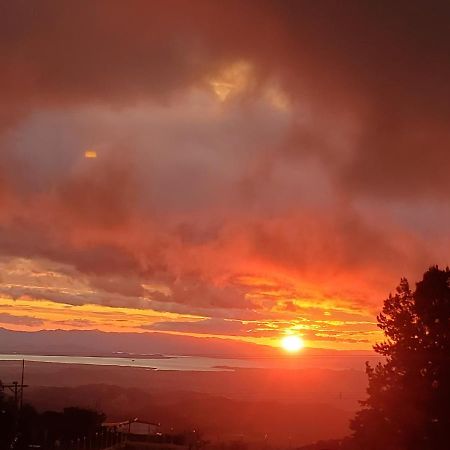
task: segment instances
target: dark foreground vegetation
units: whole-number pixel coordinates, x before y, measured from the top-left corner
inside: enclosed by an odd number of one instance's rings
[[[0,450],[18,450],[31,449],[54,450],[101,450],[113,447],[131,449],[135,448],[158,447],[164,448],[168,447],[183,448],[187,445],[193,448],[198,448],[201,442],[201,436],[191,432],[187,433],[157,434],[149,436],[138,436],[128,435],[126,426],[122,428],[110,426],[103,426],[105,415],[94,410],[75,407],[64,408],[62,412],[50,411],[39,413],[30,405],[23,405],[19,415],[14,400],[10,397],[0,397]]]
[[[303,450],[349,449],[366,450],[449,450],[450,444],[450,269],[441,270],[437,267],[432,267],[424,275],[422,281],[418,282],[413,291],[406,279],[402,279],[395,295],[391,295],[385,300],[382,312],[377,318],[379,326],[383,331],[387,339],[374,347],[375,351],[386,358],[385,363],[380,363],[373,367],[367,364],[366,369],[369,383],[367,400],[361,402],[362,408],[351,422],[352,436],[344,440],[321,442],[314,445],[302,447]]]
[[[77,443],[79,448],[92,448],[95,437],[100,432],[102,424],[105,418],[103,414],[92,410],[73,407],[65,408],[62,412],[50,411],[39,413],[31,406],[25,403],[18,414],[17,406],[11,397],[3,396],[0,399],[0,449],[10,449],[40,448],[51,449],[60,447],[65,449],[76,448]]]

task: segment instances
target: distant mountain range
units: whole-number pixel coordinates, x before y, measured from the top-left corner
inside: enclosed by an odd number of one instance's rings
[[[110,355],[120,352],[132,355],[156,355],[160,354],[171,355],[231,357],[267,356],[276,354],[276,350],[271,347],[227,339],[211,338],[201,338],[168,334],[156,332],[136,333],[118,333],[93,330],[86,331],[74,330],[67,331],[63,330],[40,331],[30,332],[8,330],[0,327],[0,353],[15,353],[57,355],[82,355],[87,356]]]

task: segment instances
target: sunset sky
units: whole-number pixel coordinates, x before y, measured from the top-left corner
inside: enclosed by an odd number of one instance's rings
[[[301,334],[307,346],[342,349],[367,349],[381,337],[374,318],[403,275],[414,281],[432,264],[447,265],[450,248],[450,82],[449,3],[406,1],[172,1],[1,1],[0,17],[0,327],[16,330],[83,329],[123,332],[157,332],[230,338],[274,345],[287,333]]]

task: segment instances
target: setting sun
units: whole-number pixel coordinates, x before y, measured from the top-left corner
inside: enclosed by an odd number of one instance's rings
[[[300,351],[304,346],[304,342],[301,337],[300,337],[296,335],[288,335],[281,340],[281,347],[286,351],[292,353]]]

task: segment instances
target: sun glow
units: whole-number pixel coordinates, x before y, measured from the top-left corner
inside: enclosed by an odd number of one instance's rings
[[[281,341],[281,346],[284,350],[288,352],[293,353],[297,352],[304,348],[304,342],[302,338],[296,335],[289,335],[284,337]]]
[[[93,159],[97,158],[97,152],[95,150],[89,149],[84,152],[84,157],[87,159]]]
[[[250,64],[244,61],[239,61],[225,68],[217,75],[209,80],[210,85],[217,98],[222,102],[226,101],[232,95],[241,93],[249,87],[250,83],[252,68]]]

